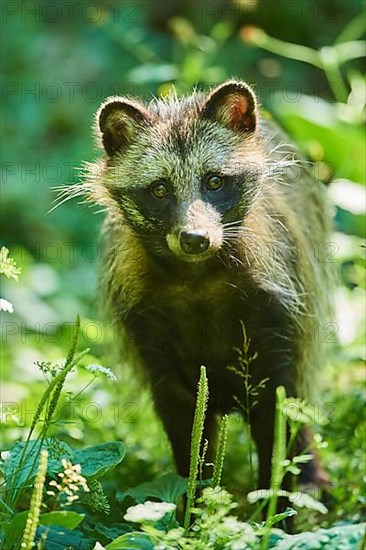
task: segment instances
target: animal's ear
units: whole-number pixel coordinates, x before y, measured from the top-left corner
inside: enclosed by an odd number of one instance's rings
[[[150,120],[150,115],[144,106],[137,102],[126,99],[122,97],[112,97],[102,104],[96,115],[96,122],[101,134],[102,143],[106,152],[109,156],[113,156],[114,154],[127,148],[140,128]]]
[[[253,132],[257,124],[257,104],[255,95],[248,85],[240,81],[230,80],[218,86],[211,91],[207,97],[203,109],[203,116],[219,123],[235,131]]]

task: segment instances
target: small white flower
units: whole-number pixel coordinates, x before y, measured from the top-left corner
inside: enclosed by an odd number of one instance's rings
[[[13,313],[14,312],[13,308],[13,304],[7,300],[2,298],[0,298],[0,311],[4,311],[6,312]]]
[[[60,483],[55,480],[49,481],[49,486],[56,488],[59,493],[63,493],[66,495],[67,505],[71,505],[74,501],[79,499],[79,496],[75,494],[82,488],[84,492],[91,492],[87,484],[87,480],[80,474],[81,470],[81,465],[79,464],[74,465],[63,457],[62,463],[64,471],[57,474],[60,479]],[[52,490],[47,493],[52,496],[56,496],[56,492]]]
[[[109,368],[94,364],[91,364],[85,367],[87,371],[91,373],[95,376],[97,376],[101,374],[105,376],[113,381],[116,381],[117,379],[114,373]]]
[[[136,505],[128,508],[124,518],[126,521],[137,522],[153,521],[154,522],[161,520],[167,513],[171,513],[176,509],[176,505],[174,503],[158,502],[153,502],[148,500],[145,503]]]

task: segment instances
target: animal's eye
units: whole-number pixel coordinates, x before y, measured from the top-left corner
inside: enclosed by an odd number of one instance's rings
[[[217,175],[209,175],[206,180],[206,185],[207,189],[211,191],[215,191],[221,188],[223,184],[223,181],[221,177]]]
[[[163,181],[159,180],[151,184],[150,189],[152,194],[157,198],[162,199],[168,196],[170,191],[168,185]]]

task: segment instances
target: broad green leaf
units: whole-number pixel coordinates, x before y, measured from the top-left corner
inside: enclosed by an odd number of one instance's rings
[[[118,537],[122,535],[130,532],[134,530],[131,526],[126,523],[115,523],[111,525],[105,524],[100,521],[96,522],[92,521],[88,521],[88,517],[84,522],[82,527],[85,534],[91,536],[95,537],[99,540],[110,542],[114,540]]]
[[[180,499],[187,491],[187,479],[186,479],[179,475],[174,473],[169,473],[153,481],[141,484],[134,488],[130,488],[123,492],[118,494],[118,500],[123,501],[128,495],[138,503],[146,502],[147,498],[152,497],[160,499],[161,501],[168,502],[178,503]]]
[[[140,532],[131,532],[123,535],[119,537],[114,541],[105,547],[106,550],[121,550],[125,549],[130,550],[153,550],[155,545],[152,543],[151,538],[147,535]]]
[[[273,107],[276,111],[281,122],[288,132],[296,141],[305,154],[312,157],[312,150],[317,149],[317,158],[313,160],[321,160],[331,164],[335,179],[346,178],[356,182],[365,183],[366,178],[365,169],[366,163],[364,141],[364,130],[362,126],[349,123],[339,119],[337,112],[337,105],[329,104],[319,98],[307,96],[293,102],[289,101],[283,101],[280,96],[276,97]]]
[[[44,439],[42,446],[38,440],[29,440],[25,455],[19,468],[22,453],[25,446],[25,442],[17,442],[10,450],[10,452],[3,466],[3,472],[7,485],[11,487],[15,484],[18,488],[25,483],[31,484],[37,472],[39,462],[39,458],[41,450],[48,449],[48,454],[47,475],[54,475],[63,470],[62,459],[71,460],[72,456],[72,450],[70,446],[63,442],[53,438]]]
[[[73,511],[55,511],[47,513],[41,514],[39,520],[39,525],[50,526],[54,526],[66,528],[69,530],[75,529],[81,522],[84,518],[84,514],[79,514]],[[1,524],[5,533],[5,537],[6,548],[10,548],[17,547],[23,533],[27,519],[29,511],[27,510],[14,516],[10,522]]]
[[[6,548],[10,548],[17,547],[17,542],[20,543],[21,537],[23,533],[28,515],[28,510],[22,512],[15,515],[9,523],[2,522],[1,526],[5,534],[4,544]]]
[[[51,525],[55,526],[64,527],[71,530],[75,529],[81,522],[84,519],[85,515],[72,511],[51,511],[53,512],[45,513],[40,515],[39,523],[43,525]]]
[[[122,461],[125,455],[125,445],[121,442],[116,441],[114,442],[108,442],[97,445],[74,451],[72,459],[73,464],[81,464],[81,474],[86,477],[100,477],[103,475]]]
[[[56,512],[45,513],[40,515],[40,525],[37,531],[37,537],[41,533],[48,533],[47,538],[47,544],[43,547],[49,550],[60,550],[66,548],[66,545],[76,544],[77,541],[81,542],[83,538],[79,532],[72,536],[72,530],[83,520],[84,516],[72,511],[54,511]],[[7,524],[2,524],[5,534],[5,541],[4,539],[5,548],[9,549],[18,548],[26,523],[29,511],[27,510],[18,514]],[[89,548],[93,546],[72,546],[72,548]]]
[[[51,526],[44,526],[42,525],[38,527],[36,535],[36,541],[42,541],[42,547],[46,550],[63,550],[67,549],[80,550],[92,550],[96,542],[96,539],[86,539],[84,534],[80,531],[73,531],[63,527]]]

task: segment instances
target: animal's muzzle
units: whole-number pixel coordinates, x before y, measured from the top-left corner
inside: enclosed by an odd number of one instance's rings
[[[198,255],[203,253],[208,250],[210,243],[208,233],[200,231],[181,231],[179,236],[179,240],[180,246],[183,252],[187,254],[194,255]]]

